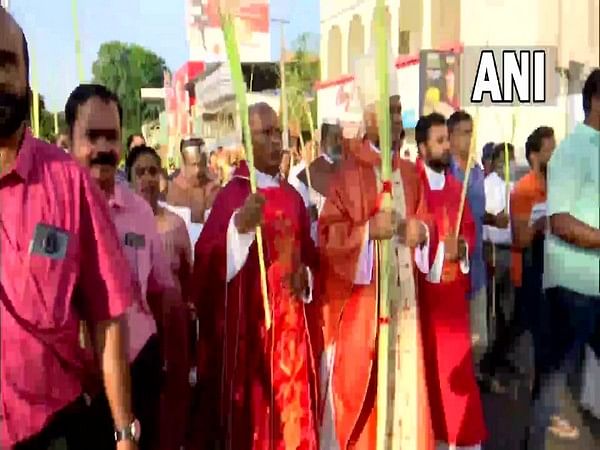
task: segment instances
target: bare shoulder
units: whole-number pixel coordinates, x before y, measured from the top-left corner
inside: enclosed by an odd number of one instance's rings
[[[187,230],[185,222],[180,216],[171,211],[166,208],[162,208],[164,217],[168,224],[168,228],[171,229],[183,230]]]

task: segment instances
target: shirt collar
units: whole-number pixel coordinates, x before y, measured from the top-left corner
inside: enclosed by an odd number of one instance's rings
[[[593,143],[600,142],[600,131],[597,130],[582,122],[577,124],[574,130],[575,133],[580,135],[587,136],[594,140]]]
[[[281,173],[274,176],[267,174],[255,169],[257,187],[262,188],[278,186],[280,185],[281,177]]]
[[[440,173],[436,172],[430,168],[425,164],[425,172],[429,183],[430,189],[435,191],[444,189],[445,184],[445,176],[444,172]]]
[[[321,155],[329,164],[333,164],[334,162],[332,158],[326,153],[324,153]]]
[[[450,169],[452,174],[459,177],[462,180],[464,177],[464,172],[463,170],[456,161],[454,157],[450,156]],[[475,174],[481,173],[483,179],[483,169],[481,165],[478,161],[473,161],[470,170],[470,178]]]
[[[116,180],[114,188],[114,193],[108,201],[110,207],[112,208],[116,207],[117,208],[124,208],[126,205],[124,189],[128,189],[123,182],[117,181]]]
[[[378,148],[371,142],[370,141],[370,146],[372,150],[376,152],[378,154],[380,154],[381,153],[379,148]]]
[[[24,133],[24,137],[16,158],[14,167],[12,172],[15,172],[22,180],[26,181],[28,180],[33,166],[34,150],[37,143],[35,138],[31,134],[30,130],[26,128]]]

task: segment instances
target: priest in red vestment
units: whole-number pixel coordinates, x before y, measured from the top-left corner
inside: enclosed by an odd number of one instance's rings
[[[438,243],[429,273],[419,275],[420,309],[425,354],[425,371],[428,388],[433,429],[439,449],[479,449],[487,436],[479,390],[475,377],[471,348],[469,309],[467,294],[469,287],[469,254],[475,244],[475,225],[468,204],[465,205],[457,239],[455,232],[463,185],[450,175],[447,171],[450,160],[448,133],[444,116],[435,113],[419,118],[415,132],[420,157],[416,164],[425,189],[425,197],[428,209],[435,219],[438,236]]]
[[[393,162],[394,179],[387,188],[380,182],[379,132],[374,106],[365,112],[366,137],[344,141],[345,158],[331,180],[330,191],[319,219],[319,249],[320,253],[319,300],[322,310],[324,347],[316,352],[321,358],[320,387],[321,449],[326,450],[372,450],[376,449],[377,349],[378,313],[375,241],[392,238],[398,259],[393,275],[399,295],[392,303],[391,321],[399,324],[405,319],[402,315],[403,310],[413,308],[416,298],[414,271],[418,265],[422,271],[428,272],[429,247],[434,244],[436,235],[428,217],[423,188],[415,166],[397,155]],[[422,374],[422,359],[419,330],[415,329],[411,346],[416,353],[413,361],[404,363],[414,369],[413,381],[402,384],[402,378],[396,369],[403,363],[398,347],[390,346],[395,353],[390,359],[391,380],[396,374],[398,382],[388,392],[396,401],[390,408],[387,430],[392,442],[398,442],[397,448],[408,448],[402,443],[410,439],[412,450],[430,450],[432,446],[425,389]],[[397,143],[402,137],[401,105],[398,95],[390,98],[392,140]],[[379,211],[379,201],[382,189],[392,193],[393,210]],[[401,404],[404,394],[411,396],[413,402],[410,411]],[[389,334],[402,340],[399,326]],[[411,427],[406,423],[401,431],[401,416],[413,422]],[[390,424],[395,408],[399,416]],[[404,387],[413,393],[400,392]]]
[[[316,270],[317,259],[309,227],[309,219],[301,197],[279,174],[282,151],[281,131],[276,113],[266,104],[257,104],[249,109],[258,191],[251,195],[248,166],[243,162],[218,196],[195,249],[193,288],[200,322],[199,366],[199,384],[202,392],[193,419],[194,434],[190,447],[197,449],[253,450],[317,450],[316,403],[316,379],[304,303],[312,301],[310,269]],[[266,329],[255,228],[261,224],[272,326]]]

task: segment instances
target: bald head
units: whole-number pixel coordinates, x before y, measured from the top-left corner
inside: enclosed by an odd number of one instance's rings
[[[397,94],[389,97],[389,105],[392,148],[396,148],[402,140],[403,133],[402,112],[400,98]],[[373,103],[365,107],[363,116],[367,135],[367,137],[375,146],[379,147],[379,133],[378,122],[377,105]]]
[[[282,157],[282,137],[278,117],[275,111],[267,103],[257,103],[249,107],[249,122],[252,138],[252,144],[254,152],[254,164],[256,169],[260,171],[274,176],[278,173]]]
[[[277,115],[271,106],[266,103],[263,102],[254,104],[249,107],[249,118],[250,126],[251,130],[257,127],[259,128],[262,126],[262,122],[268,117],[277,119]]]
[[[0,109],[3,113],[0,117],[0,138],[4,145],[8,145],[18,139],[24,123],[29,118],[30,102],[28,75],[28,68],[29,62],[28,58],[27,45],[23,32],[12,16],[3,9],[0,9]]]
[[[15,65],[21,65],[23,70],[18,74],[28,85],[29,61],[28,44],[22,29],[13,17],[4,9],[0,7],[0,62],[10,64],[14,64],[12,61],[18,60]],[[0,71],[0,78],[4,73]]]

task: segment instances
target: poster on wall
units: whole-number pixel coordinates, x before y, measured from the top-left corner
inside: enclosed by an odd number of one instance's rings
[[[437,112],[448,118],[451,114],[460,109],[460,53],[449,51],[424,50],[420,52],[420,74],[419,79],[420,115],[427,115],[433,112]]]

